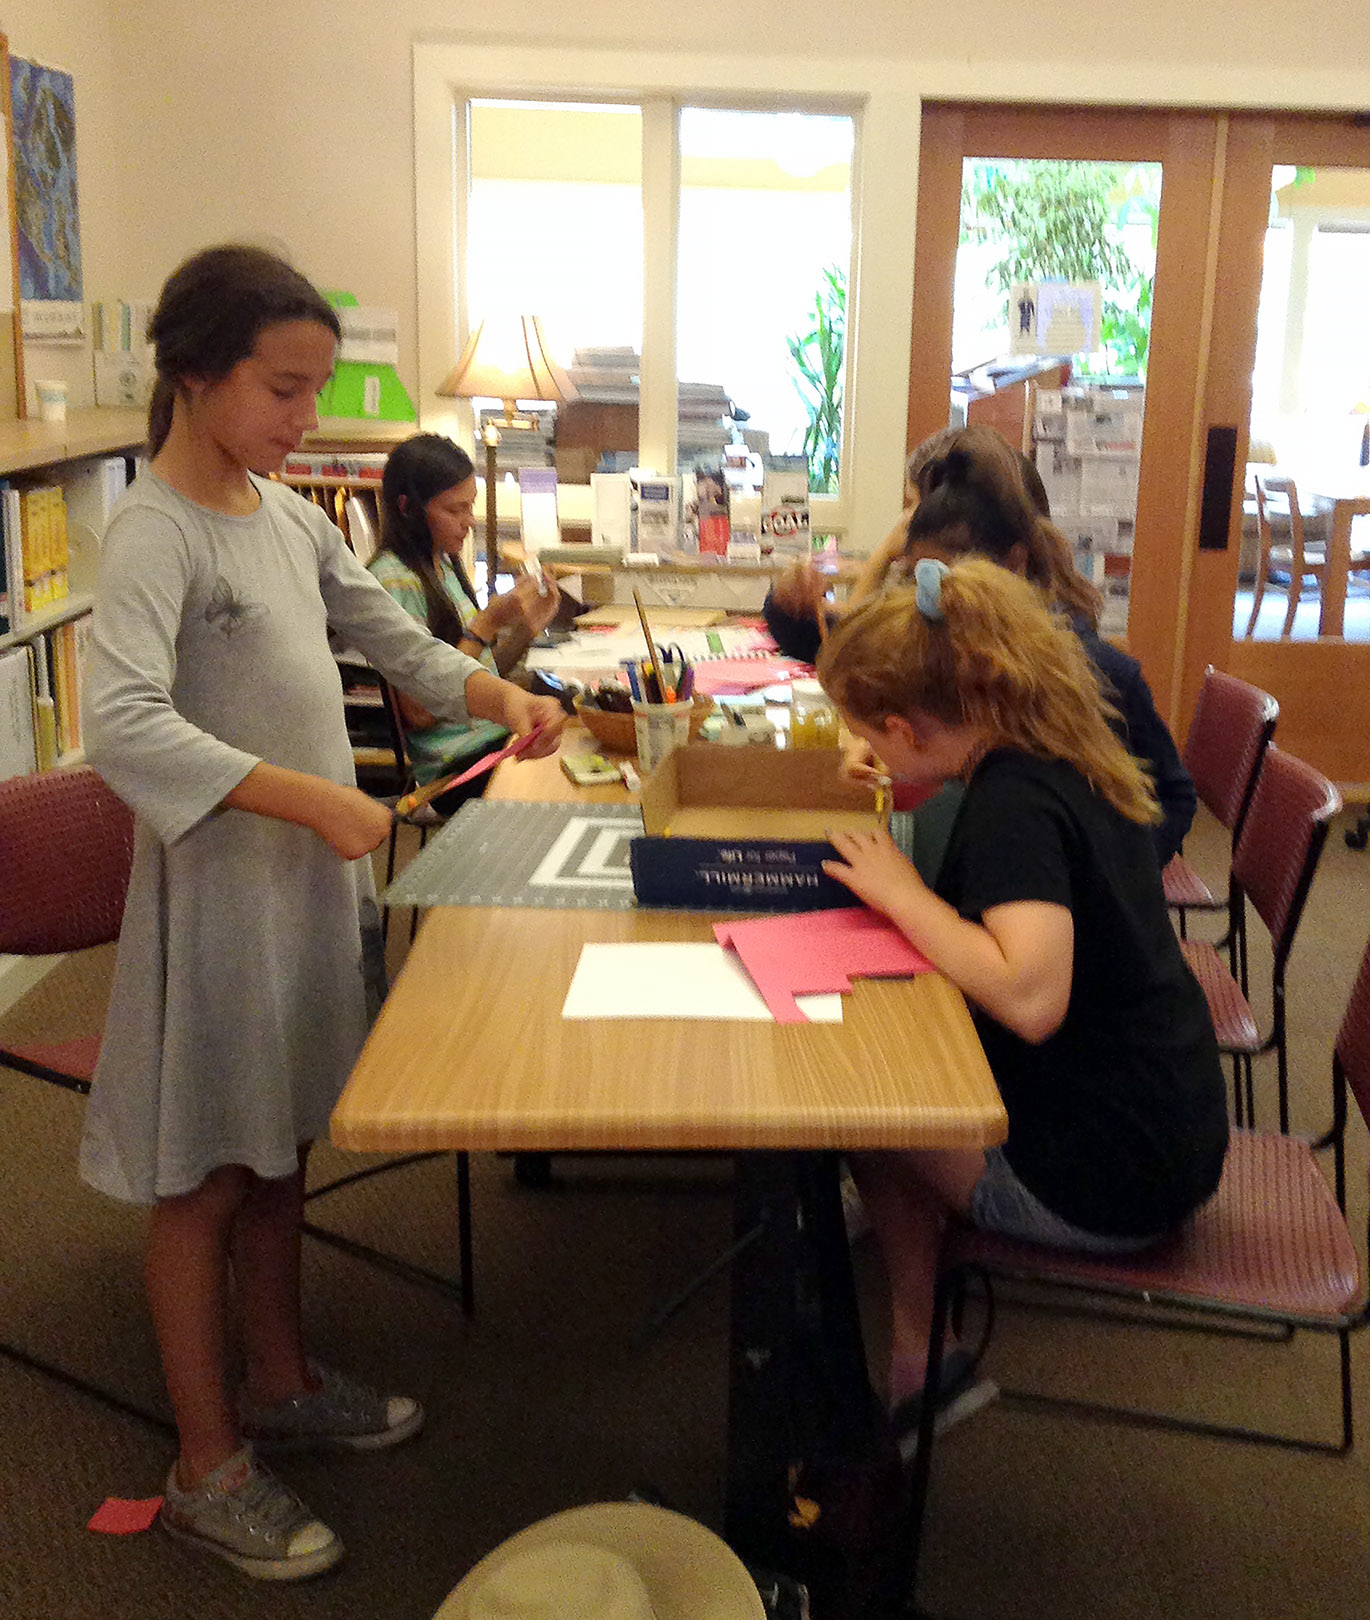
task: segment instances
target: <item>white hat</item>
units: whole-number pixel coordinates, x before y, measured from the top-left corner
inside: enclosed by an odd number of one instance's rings
[[[759,1592],[740,1560],[717,1535],[690,1518],[656,1506],[625,1502],[591,1505],[567,1510],[533,1524],[504,1542],[476,1564],[441,1605],[433,1620],[765,1620]]]

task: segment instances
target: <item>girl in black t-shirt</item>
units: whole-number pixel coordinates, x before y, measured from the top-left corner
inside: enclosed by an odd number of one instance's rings
[[[1228,1137],[1222,1076],[1204,996],[1185,965],[1168,918],[1150,829],[1159,814],[1149,779],[1109,726],[1107,702],[1079,641],[1028,582],[982,559],[918,562],[915,587],[876,598],[833,630],[818,663],[819,675],[850,728],[899,776],[934,788],[956,778],[967,784],[934,893],[884,833],[832,835],[839,856],[825,868],[893,922],[966,996],[1005,1104],[1010,1131],[1003,1149],[854,1154],[851,1165],[890,1273],[893,1310],[891,1393],[900,1422],[914,1423],[921,1399],[936,1258],[947,1214],[1052,1246],[1105,1253],[1134,1251],[1166,1235],[1214,1191]],[[956,1349],[948,1356],[938,1405],[955,1403],[969,1379],[970,1358]]]

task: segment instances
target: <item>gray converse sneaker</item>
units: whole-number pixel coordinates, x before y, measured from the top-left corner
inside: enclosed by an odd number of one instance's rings
[[[246,1446],[190,1489],[180,1489],[175,1464],[170,1472],[160,1513],[161,1523],[170,1534],[213,1552],[252,1578],[282,1581],[304,1579],[333,1567],[343,1557],[343,1546],[331,1530],[313,1515],[296,1494],[261,1465]]]
[[[310,1446],[338,1446],[358,1450],[385,1449],[409,1438],[421,1429],[425,1414],[417,1401],[404,1396],[384,1396],[358,1380],[312,1361],[309,1369],[319,1380],[319,1388],[266,1408],[252,1402],[245,1389],[239,1393],[238,1409],[244,1437],[264,1446],[291,1448]]]

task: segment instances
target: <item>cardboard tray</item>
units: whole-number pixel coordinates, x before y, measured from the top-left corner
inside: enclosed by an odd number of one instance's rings
[[[859,903],[849,890],[822,872],[821,863],[836,856],[825,834],[832,829],[866,830],[881,823],[870,789],[839,779],[840,750],[779,750],[762,747],[727,748],[705,744],[675,750],[643,784],[640,798],[645,834],[630,843],[630,861],[635,895],[641,904],[709,909],[808,910]]]

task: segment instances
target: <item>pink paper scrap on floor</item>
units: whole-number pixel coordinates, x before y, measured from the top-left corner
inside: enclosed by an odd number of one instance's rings
[[[87,1529],[97,1532],[118,1535],[134,1534],[148,1530],[154,1522],[164,1499],[160,1496],[144,1499],[107,1498],[88,1522]]]
[[[932,965],[887,918],[862,906],[719,923],[713,928],[718,942],[737,953],[778,1023],[806,1021],[794,997],[816,993],[851,992],[854,977],[906,977],[932,970]]]

